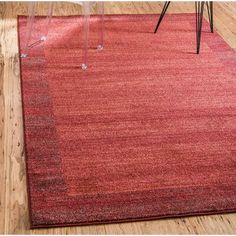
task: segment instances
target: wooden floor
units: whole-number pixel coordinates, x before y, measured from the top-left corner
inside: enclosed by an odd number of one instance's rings
[[[25,14],[27,9],[27,4],[22,3],[0,2],[0,109],[0,234],[89,234],[214,234],[236,234],[236,214],[215,215],[209,216],[191,217],[161,220],[140,222],[80,227],[74,227],[34,230],[29,230],[29,218],[27,204],[26,179],[25,172],[25,159],[23,137],[21,97],[19,70],[19,59],[17,39],[17,15]],[[215,14],[215,27],[218,32],[232,48],[236,49],[236,3],[219,2],[215,4],[214,12]],[[129,14],[160,13],[162,3],[158,2],[105,2],[105,13],[110,14],[119,14],[124,13]],[[80,6],[69,3],[56,3],[55,15],[64,15],[77,14],[81,12]],[[169,12],[194,12],[194,3],[178,2],[170,6]],[[38,14],[45,14],[46,10],[46,4],[40,4],[38,10]]]

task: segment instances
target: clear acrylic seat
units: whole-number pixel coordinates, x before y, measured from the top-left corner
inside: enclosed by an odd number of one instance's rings
[[[75,1],[73,2],[82,5],[83,13],[83,57],[81,67],[84,70],[86,70],[88,66],[88,52],[89,42],[88,44],[89,38],[89,24],[91,7],[96,3],[97,3],[98,7],[99,21],[99,32],[99,40],[97,48],[98,50],[102,50],[104,46],[104,36],[103,38],[104,32],[104,4],[103,2],[83,2]],[[26,39],[22,49],[21,58],[25,58],[29,55],[29,50],[36,45],[38,44],[36,43],[32,43],[30,44],[35,16],[36,6],[37,2],[31,2],[30,1],[29,6],[26,30]],[[48,33],[50,29],[51,21],[53,13],[54,3],[55,2],[49,2],[48,9],[48,13],[47,13],[44,31],[42,36],[39,37],[38,42],[39,43],[44,41],[47,40]]]

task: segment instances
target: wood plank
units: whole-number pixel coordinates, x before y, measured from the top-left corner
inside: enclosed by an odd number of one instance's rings
[[[5,216],[5,170],[4,149],[4,145],[3,141],[4,131],[4,105],[3,88],[4,68],[4,58],[2,52],[2,44],[0,44],[0,187],[0,220],[0,234],[4,234]],[[3,31],[2,26],[4,11],[4,3],[0,3],[0,42],[2,42],[3,38]]]

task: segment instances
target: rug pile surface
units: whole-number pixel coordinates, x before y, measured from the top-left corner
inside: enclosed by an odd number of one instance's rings
[[[32,227],[64,226],[152,219],[180,216],[232,212],[236,209],[236,54],[217,33],[210,33],[208,24],[204,21],[200,55],[195,55],[195,16],[191,14],[167,15],[157,34],[152,34],[157,20],[157,15],[109,15],[105,17],[105,49],[100,52],[95,50],[98,38],[96,22],[96,16],[92,17],[89,57],[89,68],[86,72],[79,69],[82,62],[82,34],[80,17],[61,17],[53,18],[47,42],[31,49],[29,58],[21,59],[21,77],[25,143],[31,222]],[[21,49],[25,38],[26,17],[19,17],[19,36]],[[36,26],[43,28],[43,18],[36,18]]]

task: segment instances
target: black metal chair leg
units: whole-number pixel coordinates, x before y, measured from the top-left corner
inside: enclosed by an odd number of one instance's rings
[[[213,3],[211,0],[210,2],[206,2],[208,12],[208,16],[210,25],[211,32],[213,33],[214,29],[213,28]]]
[[[211,32],[213,33],[213,2],[211,1],[207,2],[203,1],[195,1],[196,22],[196,34],[197,50],[197,54],[199,54],[200,50],[201,38],[202,28],[202,24],[204,8],[205,3],[206,3],[208,11],[208,15],[209,19]],[[161,13],[157,24],[155,29],[154,33],[156,33],[162,21],[169,6],[170,2],[171,1],[166,1],[164,5]]]
[[[171,1],[166,1],[163,8],[161,13],[157,24],[155,29],[154,33],[156,33],[159,27],[166,12],[169,6],[170,2]]]
[[[196,3],[195,1],[196,17],[196,33],[197,49],[197,54],[199,54],[200,48],[201,39],[202,23],[204,7],[205,2],[201,2],[197,1]]]

